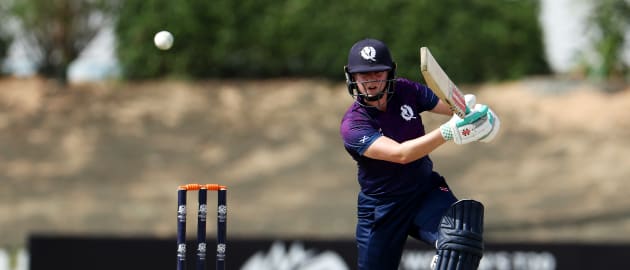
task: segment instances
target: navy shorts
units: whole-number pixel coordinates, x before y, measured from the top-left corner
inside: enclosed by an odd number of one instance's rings
[[[433,177],[439,177],[438,184],[429,190],[413,192],[404,196],[381,198],[376,198],[360,193],[358,197],[358,221],[356,231],[356,236],[358,251],[358,266],[359,270],[376,269],[380,270],[391,269],[397,269],[402,255],[402,251],[408,235],[434,247],[437,239],[439,222],[447,209],[457,200],[444,180],[439,174],[433,172]]]

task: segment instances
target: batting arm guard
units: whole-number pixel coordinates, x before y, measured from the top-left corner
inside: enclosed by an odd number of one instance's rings
[[[453,204],[446,212],[442,218],[438,230],[438,239],[436,244],[437,250],[437,258],[434,269],[437,270],[472,270],[477,269],[483,254],[484,245],[483,242],[483,225],[484,207],[480,202],[472,200],[460,200]]]

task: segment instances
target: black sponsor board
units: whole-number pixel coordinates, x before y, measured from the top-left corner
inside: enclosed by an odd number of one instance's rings
[[[44,235],[34,235],[29,238],[28,245],[30,270],[57,269],[172,269],[176,268],[176,254],[177,248],[175,239],[162,239],[138,237],[76,236]],[[353,239],[320,240],[316,239],[228,238],[226,253],[227,269],[259,270],[272,269],[310,269],[333,270],[356,269],[356,247]],[[627,257],[630,252],[630,244],[560,243],[488,243],[479,269],[516,270],[540,270],[557,269],[561,270],[598,269],[630,269],[630,262]],[[428,269],[434,252],[431,247],[415,240],[409,240],[402,257],[400,270]],[[194,255],[196,251],[196,243],[191,239],[187,244],[188,269],[195,269]],[[214,269],[215,248],[213,239],[208,239],[208,269]]]

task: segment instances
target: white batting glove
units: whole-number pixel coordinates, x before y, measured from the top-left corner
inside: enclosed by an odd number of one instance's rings
[[[464,96],[466,105],[468,108],[472,110],[476,104],[476,96],[473,94],[465,94]]]
[[[466,116],[463,120],[455,115],[446,123],[441,126],[440,129],[442,135],[445,140],[452,140],[457,144],[465,144],[485,138],[489,135],[492,130],[495,119],[494,113],[490,114],[488,106],[480,104],[476,104]]]
[[[493,119],[494,119],[492,123],[492,128],[488,135],[480,140],[481,142],[485,142],[486,143],[490,142],[495,138],[499,131],[500,130],[501,122],[499,118],[495,113],[494,111],[489,108],[488,109],[488,118],[492,120]]]

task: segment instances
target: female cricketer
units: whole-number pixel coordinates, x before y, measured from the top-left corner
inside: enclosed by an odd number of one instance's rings
[[[358,268],[362,270],[373,269],[398,269],[404,245],[409,236],[436,247],[437,253],[432,264],[434,269],[476,269],[483,254],[483,204],[473,200],[457,200],[442,176],[433,170],[433,164],[428,154],[451,139],[455,144],[464,144],[477,141],[490,142],[496,135],[501,123],[495,113],[485,105],[469,103],[470,112],[462,119],[454,115],[447,106],[425,85],[395,75],[396,67],[388,48],[382,41],[364,38],[351,47],[345,69],[346,81],[349,93],[354,99],[341,121],[340,132],[346,150],[357,163],[360,191],[358,195],[356,238],[358,250]],[[450,120],[436,129],[426,133],[420,114],[425,111],[452,116]],[[467,101],[472,102],[473,96],[467,95]]]

